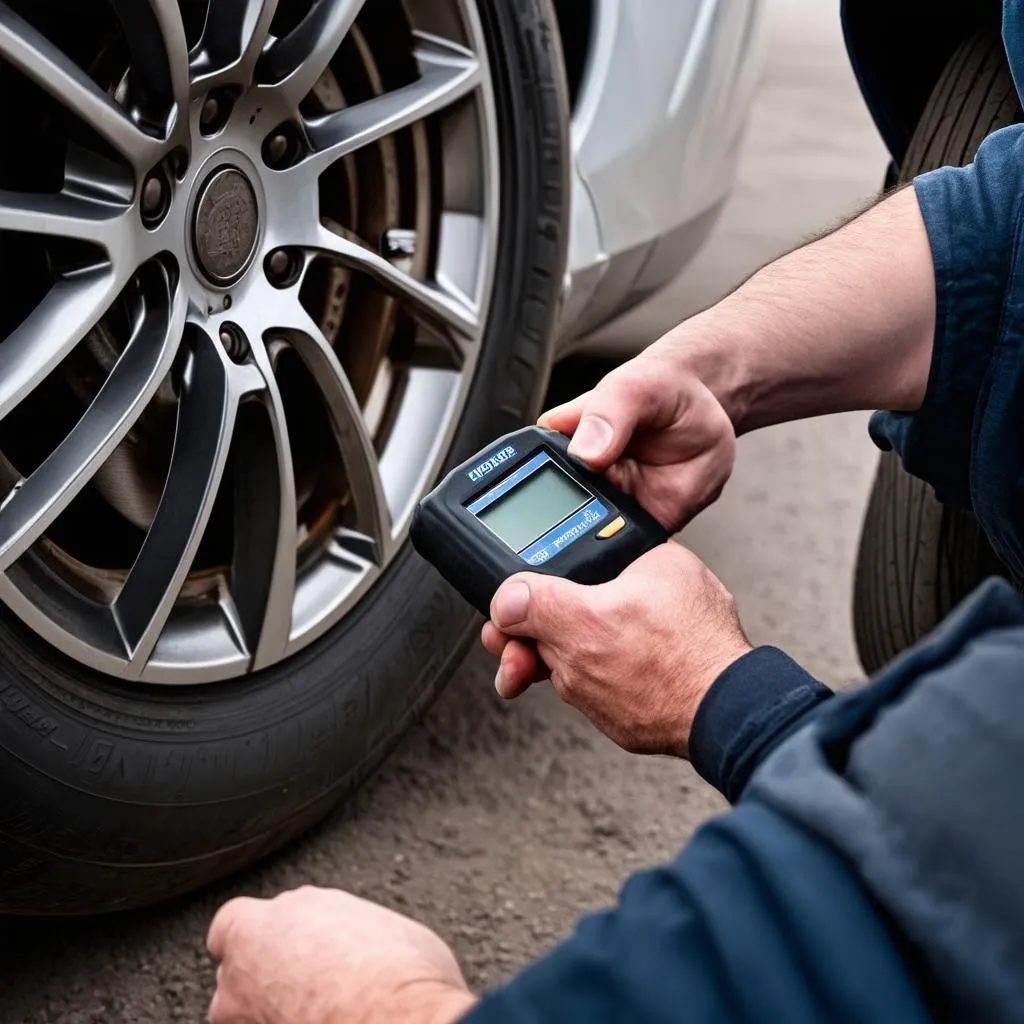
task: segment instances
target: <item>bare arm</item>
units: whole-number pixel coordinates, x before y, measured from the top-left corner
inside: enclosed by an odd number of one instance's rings
[[[913,188],[903,188],[836,231],[767,265],[722,302],[673,329],[649,350],[651,357],[667,358],[696,374],[723,404],[739,433],[777,422],[844,410],[885,408],[910,412],[921,406],[928,377],[935,324],[935,279],[927,233]]]

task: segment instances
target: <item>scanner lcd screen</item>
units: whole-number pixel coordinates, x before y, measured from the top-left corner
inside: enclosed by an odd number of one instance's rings
[[[479,513],[478,517],[493,533],[513,550],[519,552],[551,530],[592,498],[590,494],[550,461]]]

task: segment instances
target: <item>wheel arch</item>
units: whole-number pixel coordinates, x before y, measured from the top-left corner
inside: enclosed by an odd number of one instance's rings
[[[1001,0],[977,0],[969,5],[957,0],[842,0],[841,13],[844,36],[858,82],[872,116],[896,165],[902,162],[913,132],[933,88],[953,52],[971,33],[986,25],[999,26],[1002,10]]]
[[[560,38],[569,94],[571,111],[575,110],[583,85],[593,46],[596,20],[596,0],[552,0]]]

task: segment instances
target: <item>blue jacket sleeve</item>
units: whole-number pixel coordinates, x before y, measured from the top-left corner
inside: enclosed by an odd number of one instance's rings
[[[471,1024],[539,1024],[543,1022],[583,1022],[587,1024],[750,1021],[785,1021],[790,1024],[892,1020],[912,1024],[930,1019],[894,941],[857,882],[831,851],[765,808],[745,805],[702,829],[675,863],[637,875],[626,885],[617,909],[583,919],[575,935],[509,984],[487,995],[466,1020]]]
[[[877,445],[897,451],[907,471],[930,484],[941,503],[972,510],[999,554],[1019,578],[1024,579],[1024,500],[1016,483],[1024,473],[1024,284],[1018,268],[1024,176],[1024,126],[1014,126],[994,133],[983,143],[973,164],[962,168],[946,167],[916,178],[914,186],[928,233],[935,270],[937,317],[932,362],[924,403],[915,414],[880,412],[872,418],[871,433]]]
[[[803,668],[776,647],[759,647],[735,662],[721,674],[703,699],[691,729],[690,759],[698,773],[732,803],[738,800],[754,770],[775,748],[805,722],[832,695],[832,691],[809,675]]]

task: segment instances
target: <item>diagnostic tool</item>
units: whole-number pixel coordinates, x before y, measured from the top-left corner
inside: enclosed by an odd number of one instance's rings
[[[567,453],[569,439],[560,433],[533,426],[508,434],[453,470],[418,505],[410,528],[413,545],[470,603],[486,616],[494,593],[505,579],[518,572],[531,571],[560,576],[585,585],[610,581],[639,556],[669,539],[666,530],[632,498]]]

